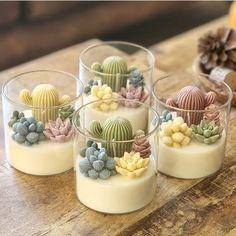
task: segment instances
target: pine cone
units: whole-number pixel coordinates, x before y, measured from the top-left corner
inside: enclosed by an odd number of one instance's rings
[[[200,54],[200,63],[204,72],[210,73],[211,70],[217,66],[224,67],[234,70],[236,70],[236,30],[235,30],[231,28],[221,27],[222,28],[218,28],[215,32],[210,31],[200,38],[198,42],[198,51]]]
[[[151,146],[148,140],[145,136],[145,134],[142,130],[138,130],[134,139],[134,141],[132,145],[132,150],[136,152],[139,152],[141,157],[144,158],[148,158],[150,156],[151,152]]]

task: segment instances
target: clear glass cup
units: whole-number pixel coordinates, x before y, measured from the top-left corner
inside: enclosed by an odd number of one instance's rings
[[[152,106],[160,115],[160,129],[158,145],[158,169],[161,173],[178,178],[191,179],[205,177],[211,175],[220,169],[223,162],[230,108],[230,104],[232,97],[232,92],[228,85],[224,83],[216,83],[212,90],[205,91],[203,87],[200,86],[192,75],[187,73],[175,73],[177,74],[160,77],[153,85],[153,90],[151,99]]]
[[[31,71],[17,75],[5,82],[2,88],[2,97],[4,125],[5,147],[6,155],[8,162],[16,169],[27,174],[38,175],[49,175],[58,174],[67,171],[73,167],[73,138],[74,133],[72,125],[72,117],[74,110],[78,108],[81,104],[81,96],[83,89],[82,82],[74,76],[65,72],[53,70],[39,70],[35,71]]]
[[[74,139],[75,147],[76,190],[77,196],[81,203],[96,211],[115,214],[131,212],[142,208],[152,201],[156,190],[156,176],[157,136],[159,122],[159,118],[156,112],[146,104],[125,99],[120,98],[118,99],[109,99],[88,103],[77,110],[73,117],[73,122],[76,132]],[[117,106],[116,109],[104,112],[99,108],[102,102],[110,105],[116,102]],[[132,102],[133,106],[129,107]]]
[[[101,88],[105,83],[110,89],[112,93],[117,93],[126,99],[136,99],[142,102],[145,100],[149,101],[149,97],[143,97],[140,91],[144,90],[146,94],[151,94],[152,76],[155,59],[152,53],[147,49],[138,45],[126,42],[111,41],[95,44],[90,46],[83,51],[80,56],[80,79],[83,81],[85,88],[83,96],[83,104],[96,100],[94,98],[88,95],[94,95],[92,87],[95,86]],[[102,99],[113,98],[115,97],[111,94],[105,94],[102,92],[97,96]]]

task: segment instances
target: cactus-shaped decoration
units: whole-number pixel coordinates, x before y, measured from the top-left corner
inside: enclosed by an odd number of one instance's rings
[[[58,142],[62,143],[71,140],[71,138],[74,132],[70,119],[68,118],[64,121],[61,120],[61,118],[57,118],[56,121],[49,121],[48,128],[45,129],[44,134],[44,135],[52,141],[54,142]]]
[[[128,99],[133,101],[124,101],[124,105],[127,107],[137,108],[140,104],[134,101],[136,101],[145,102],[149,95],[149,94],[145,92],[141,86],[137,87],[135,87],[132,85],[131,85],[126,88],[122,87],[120,93],[119,91],[119,95],[123,98]]]
[[[126,87],[127,83],[127,80],[131,71],[133,71],[135,68],[131,66],[129,69],[126,61],[122,58],[118,56],[110,56],[105,59],[101,64],[97,62],[93,63],[91,67],[93,71],[94,70],[105,75],[99,74],[96,75],[101,76],[101,80],[102,84],[106,84],[111,87],[113,92],[119,92],[122,87]]]
[[[118,141],[125,141],[132,140],[132,126],[130,122],[126,118],[120,117],[112,117],[105,120],[105,121],[102,126],[98,121],[92,121],[90,125],[90,132],[96,137],[101,138],[104,140],[109,141],[108,143],[104,143],[103,145],[107,151],[108,155],[112,157],[117,156],[115,157],[119,157],[123,156],[125,151],[129,152],[131,149],[132,143],[130,142],[123,142],[125,143],[120,142],[116,143]]]
[[[108,156],[106,151],[103,147],[99,150],[98,150],[94,147],[91,146],[86,148],[85,156],[86,157],[79,161],[79,169],[81,173],[88,177],[92,179],[97,179],[99,178],[105,180],[109,178],[111,176],[116,175],[116,171],[115,169],[116,163],[114,159]]]
[[[164,122],[161,124],[161,128],[160,137],[163,143],[168,146],[171,147],[178,148],[180,147],[189,145],[190,141],[191,141],[192,129],[188,127],[186,123],[184,123],[184,121],[182,117],[176,117],[173,121],[171,120],[167,121],[169,122]]]
[[[44,129],[44,125],[43,123],[39,121],[39,122],[33,117],[27,117],[29,118],[23,117],[21,117],[17,122],[13,124],[12,129],[13,127],[13,132],[12,139],[17,142],[17,143],[27,145],[25,146],[30,146],[44,140],[45,138],[44,134],[43,133]]]
[[[172,120],[172,113],[170,111],[166,110],[164,110],[161,115],[160,118],[160,124],[164,123],[165,122],[169,122],[167,121]]]
[[[221,111],[217,110],[217,106],[213,104],[211,104],[211,105],[205,108],[205,112],[203,118],[204,119],[211,121],[214,121],[216,125],[219,125],[220,123],[220,112]]]
[[[88,148],[92,147],[96,149],[97,151],[101,150],[98,148],[98,144],[95,142],[91,140],[88,140],[86,144],[86,148],[85,146],[84,148],[80,150],[80,154],[82,157],[86,157],[86,152]]]
[[[50,120],[55,120],[58,116],[58,106],[69,103],[71,98],[67,95],[65,95],[60,98],[59,99],[59,95],[58,91],[53,85],[49,84],[40,84],[33,89],[32,94],[30,94],[30,90],[24,89],[20,92],[20,98],[25,104],[34,107],[31,109],[33,109],[32,113],[33,115],[36,119],[45,123],[49,121]]]
[[[67,105],[62,107],[59,109],[59,116],[62,120],[63,121],[67,119],[68,117],[72,123],[72,118],[75,111],[74,107],[70,105]]]
[[[221,126],[217,126],[214,121],[204,120],[202,120],[199,125],[192,125],[193,135],[199,142],[207,144],[212,144],[216,142],[222,135],[223,127]]]
[[[151,146],[148,139],[145,135],[145,132],[142,130],[138,130],[136,133],[135,138],[134,136],[134,141],[132,145],[132,150],[135,152],[139,152],[141,157],[144,158],[148,158],[151,154]]]
[[[22,117],[24,117],[24,113],[23,112],[15,111],[14,111],[10,120],[8,123],[8,126],[11,127],[17,122],[19,122]]]
[[[101,86],[99,86],[95,85],[91,87],[91,96],[90,94],[89,99],[90,101],[94,101],[105,100],[98,103],[93,104],[93,108],[105,112],[109,111],[113,111],[117,110],[119,105],[118,101],[116,101],[119,96],[120,95],[112,91],[111,87],[110,87],[105,84]]]
[[[145,83],[144,81],[144,77],[138,69],[134,69],[136,70],[131,71],[130,75],[129,84],[130,85],[134,86],[135,88],[140,87],[144,87]]]
[[[130,152],[132,153],[125,152],[123,157],[119,158],[114,158],[116,162],[116,171],[123,176],[125,176],[129,178],[133,178],[141,176],[147,169],[151,159],[147,158],[144,159],[140,157],[140,153],[138,152]]]
[[[91,81],[90,79],[87,85],[84,89],[84,93],[89,95],[91,92],[92,85],[93,86],[98,86],[98,81],[96,80],[91,79]]]
[[[215,103],[216,99],[216,94],[213,92],[209,92],[206,94],[201,91],[198,87],[192,86],[186,86],[179,91],[176,98],[171,98],[167,99],[166,104],[174,107],[186,110],[190,110],[188,111],[179,111],[178,114],[179,116],[183,117],[184,121],[189,125],[194,124],[199,124],[203,117],[203,113],[201,112],[195,112],[198,110],[203,110],[208,106],[211,104]]]

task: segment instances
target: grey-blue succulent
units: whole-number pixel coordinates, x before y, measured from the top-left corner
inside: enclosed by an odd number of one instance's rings
[[[100,150],[98,147],[97,143],[92,141],[93,140],[88,140],[85,148],[81,149],[80,154],[83,158],[84,157],[86,156],[86,152],[89,147],[93,147],[94,148],[98,151]]]
[[[81,173],[82,173],[87,177],[89,177],[93,179],[97,179],[99,178],[104,180],[116,174],[116,170],[115,169],[116,163],[114,159],[108,156],[105,149],[103,148],[99,149],[94,147],[94,141],[92,144],[91,142],[86,144],[91,146],[88,147],[87,145],[85,153],[85,158],[79,161],[79,169]]]
[[[172,113],[170,111],[166,110],[164,110],[161,115],[160,118],[160,124],[164,123],[165,122],[169,122],[167,121],[172,120]]]
[[[136,70],[131,71],[130,75],[129,84],[134,86],[135,88],[141,86],[142,88],[145,84],[144,81],[144,77],[138,69],[134,69]]]
[[[90,79],[92,80],[89,80],[88,84],[84,89],[84,93],[86,94],[90,94],[92,86],[97,85],[98,85],[98,81],[96,80]]]
[[[11,127],[17,122],[19,122],[21,120],[25,119],[24,114],[23,112],[15,111],[14,111],[10,120],[8,123],[8,126]]]
[[[43,123],[39,121],[39,122],[33,117],[27,117],[29,118],[21,117],[18,121],[13,124],[12,128],[14,132],[13,136],[12,134],[12,139],[18,143],[20,144],[24,144],[28,146],[30,146],[44,140],[45,138],[44,134],[43,133],[44,129],[44,125]]]

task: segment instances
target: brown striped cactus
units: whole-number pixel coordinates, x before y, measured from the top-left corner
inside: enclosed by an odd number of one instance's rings
[[[186,86],[180,90],[175,98],[171,98],[167,99],[166,104],[177,108],[185,110],[190,110],[188,111],[178,111],[178,116],[181,116],[188,125],[195,124],[199,124],[200,122],[203,118],[203,112],[196,112],[199,110],[203,110],[208,106],[216,102],[216,94],[213,92],[209,92],[206,94],[201,91],[198,87],[192,86]]]
[[[60,98],[59,99],[59,95],[58,91],[53,85],[49,84],[40,84],[33,89],[32,94],[30,94],[30,91],[26,89],[21,90],[20,95],[19,95],[21,100],[27,105],[32,106],[32,110],[33,115],[36,119],[45,123],[49,121],[50,120],[55,120],[58,116],[58,112],[59,106],[66,104],[70,102],[70,97],[67,95],[65,95]]]

